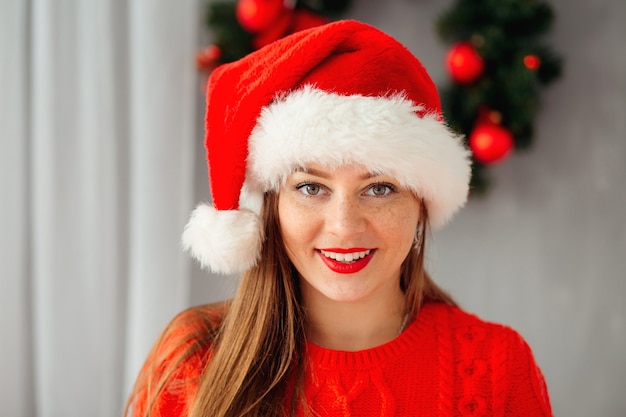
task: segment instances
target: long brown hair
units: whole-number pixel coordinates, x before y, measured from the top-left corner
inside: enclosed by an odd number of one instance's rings
[[[206,332],[195,335],[203,345],[210,346],[211,358],[200,378],[200,382],[189,412],[189,417],[264,416],[286,416],[292,414],[297,400],[306,411],[301,387],[296,387],[293,404],[285,404],[286,391],[289,379],[295,375],[300,384],[304,365],[302,357],[305,341],[304,328],[305,316],[302,308],[297,272],[287,257],[282,241],[278,216],[278,194],[271,192],[266,194],[262,210],[266,238],[259,263],[243,275],[236,294],[225,312],[223,322],[217,332]],[[403,262],[400,285],[406,295],[406,310],[413,319],[416,315],[424,302],[439,302],[455,305],[454,301],[432,281],[424,268],[424,252],[428,224],[427,213],[423,204],[418,227],[422,236]]]

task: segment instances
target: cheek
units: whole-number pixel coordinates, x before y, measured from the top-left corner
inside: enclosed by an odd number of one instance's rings
[[[395,241],[403,246],[410,247],[416,234],[420,213],[418,204],[406,203],[392,209],[380,217],[378,222],[379,224],[378,230],[386,236],[388,240]]]
[[[288,198],[279,198],[278,214],[280,225],[280,232],[288,253],[292,253],[299,246],[311,241],[311,237],[315,232],[315,218],[313,213],[300,205],[296,204]]]

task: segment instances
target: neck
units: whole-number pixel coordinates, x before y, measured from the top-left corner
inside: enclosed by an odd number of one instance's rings
[[[339,302],[323,297],[307,297],[306,307],[307,321],[307,339],[319,346],[333,350],[356,351],[372,348],[388,342],[396,338],[404,329],[408,325],[407,320],[404,295],[398,287],[397,293],[390,298],[353,302]]]

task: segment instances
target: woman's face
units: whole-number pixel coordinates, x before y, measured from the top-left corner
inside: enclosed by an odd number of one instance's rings
[[[392,176],[371,174],[363,165],[350,165],[332,169],[312,164],[289,176],[279,195],[278,211],[281,233],[287,254],[301,276],[303,294],[343,302],[361,301],[379,295],[397,296],[399,290],[400,268],[412,245],[420,214],[420,203],[411,191],[402,187]]]

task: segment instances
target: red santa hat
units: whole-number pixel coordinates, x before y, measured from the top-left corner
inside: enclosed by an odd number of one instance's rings
[[[200,205],[195,209],[183,235],[183,244],[202,265],[218,273],[235,273],[245,271],[257,262],[264,239],[262,221],[258,213],[264,193],[271,190],[277,191],[288,175],[309,163],[332,167],[353,163],[365,164],[371,171],[391,175],[425,201],[432,227],[442,226],[467,201],[470,173],[470,155],[462,140],[443,123],[439,98],[435,85],[420,62],[402,44],[374,27],[355,21],[340,21],[296,33],[271,44],[235,62],[217,67],[208,81],[206,124],[206,148],[213,205]]]

